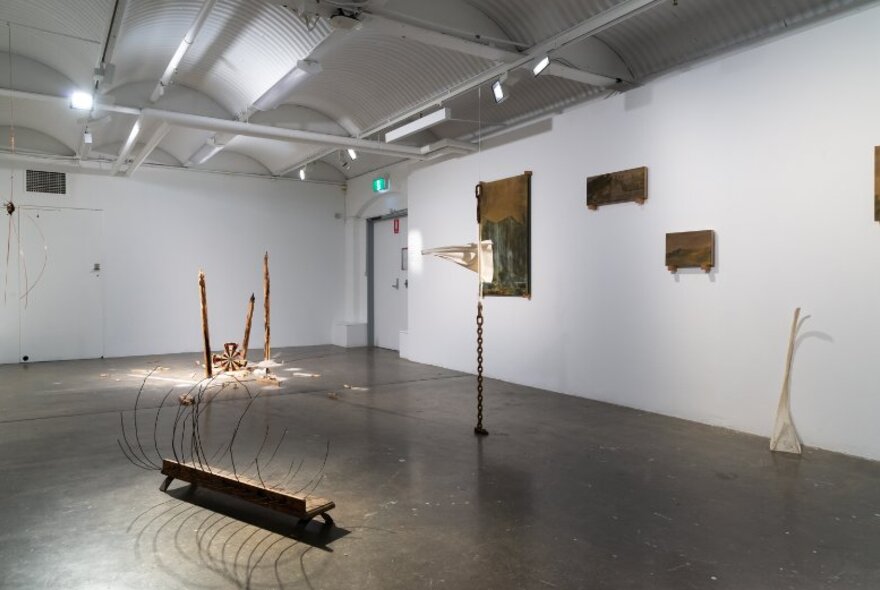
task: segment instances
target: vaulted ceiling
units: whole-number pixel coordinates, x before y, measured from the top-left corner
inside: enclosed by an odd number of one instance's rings
[[[133,175],[142,165],[199,169],[270,176],[298,176],[303,169],[307,179],[337,182],[404,160],[449,157],[474,151],[478,139],[591,99],[649,83],[652,78],[691,63],[874,2],[865,0],[303,0],[5,0],[0,5],[0,157],[66,162],[119,175]],[[386,141],[385,133],[445,107],[445,120],[398,141]],[[76,89],[94,96],[91,110],[70,109],[69,98]],[[508,97],[497,105],[490,85],[500,79]],[[531,70],[546,55],[551,64],[537,77]]]

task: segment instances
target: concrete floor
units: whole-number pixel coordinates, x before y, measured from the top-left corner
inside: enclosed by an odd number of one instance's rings
[[[157,406],[170,389],[172,403],[198,373],[195,354],[0,367],[0,588],[250,588],[403,589],[424,588],[747,589],[880,588],[880,464],[808,449],[801,459],[770,455],[764,439],[581,399],[489,380],[486,389],[486,439],[473,436],[474,381],[472,376],[401,360],[389,351],[327,347],[281,349],[285,381],[279,389],[226,388],[207,412],[201,437],[209,449],[223,441],[253,394],[235,449],[240,468],[263,447],[263,477],[283,477],[302,456],[301,484],[322,473],[316,493],[334,499],[337,528],[327,529],[314,522],[299,530],[289,518],[177,481],[166,494],[158,491],[162,475],[132,466],[118,448],[122,410],[132,439],[132,406],[145,370],[159,366],[140,399],[139,436],[150,451]],[[167,455],[171,412],[160,415],[160,452]],[[266,461],[280,440],[273,465]]]

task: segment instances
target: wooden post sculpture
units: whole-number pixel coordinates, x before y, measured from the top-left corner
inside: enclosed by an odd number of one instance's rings
[[[264,360],[267,361],[271,359],[270,336],[270,286],[269,263],[269,256],[267,251],[264,256],[264,263],[263,267],[264,273],[264,312],[265,316],[264,329]]]
[[[773,433],[770,443],[770,450],[795,454],[801,454],[802,450],[800,441],[792,420],[790,405],[790,377],[800,312],[800,307],[795,310],[791,330],[784,377]]]
[[[206,378],[211,378],[213,374],[208,322],[208,312],[206,294],[205,274],[203,270],[199,270],[198,281],[200,293],[201,313],[204,348],[204,362]]]
[[[250,335],[255,304],[255,297],[253,292],[249,299],[248,312],[247,310],[245,330],[243,339],[241,353],[242,357],[246,362]]]

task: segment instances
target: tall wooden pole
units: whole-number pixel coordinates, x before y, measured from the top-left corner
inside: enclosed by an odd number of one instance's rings
[[[271,359],[270,334],[270,286],[269,263],[269,255],[267,251],[264,256],[264,263],[263,267],[264,275],[264,359],[267,361]]]
[[[255,304],[255,297],[253,293],[250,297],[246,319],[245,331],[242,343],[242,358],[247,361],[247,355],[250,335]]]
[[[198,280],[200,295],[202,326],[204,346],[204,362],[206,378],[212,378],[212,371],[211,352],[208,322],[208,312],[206,294],[205,273],[201,270],[199,271]]]

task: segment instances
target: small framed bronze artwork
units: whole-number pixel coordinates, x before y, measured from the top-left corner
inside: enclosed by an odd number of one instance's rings
[[[587,207],[591,210],[596,210],[600,206],[619,203],[632,202],[643,204],[647,198],[647,166],[589,177],[587,181]]]
[[[665,262],[669,272],[676,273],[679,268],[699,268],[708,273],[715,266],[715,234],[713,230],[696,231],[671,233],[666,233],[666,245]]]

